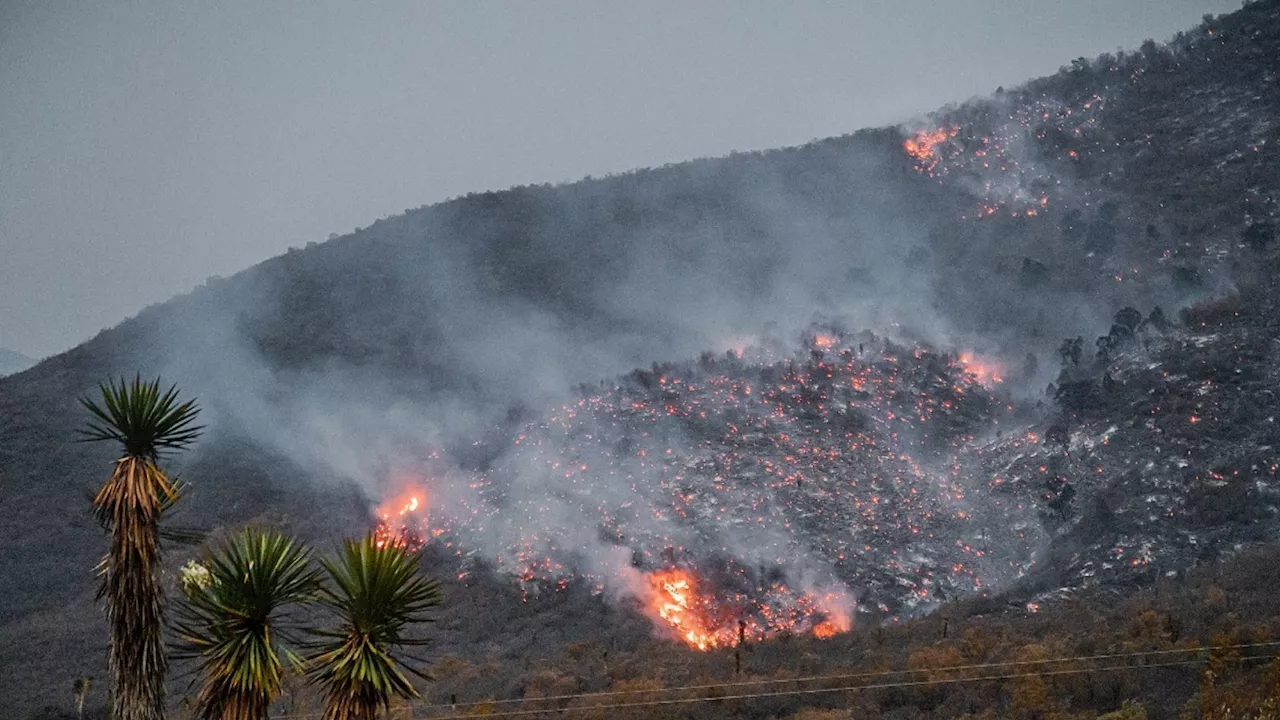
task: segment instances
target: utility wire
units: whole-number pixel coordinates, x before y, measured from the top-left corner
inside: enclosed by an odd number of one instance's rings
[[[939,673],[1045,664],[1055,664],[1206,652],[1223,649],[1245,649],[1280,646],[1280,641],[1226,646],[1214,646],[1081,656],[1045,659],[973,664],[933,668],[876,671],[842,674],[807,676],[785,679],[764,679],[683,686],[663,689],[614,691],[541,697],[536,699],[544,701],[581,698],[586,697],[605,697],[657,692],[679,692],[727,687],[744,687],[775,684],[860,679],[931,672]],[[418,706],[418,710],[438,707],[451,707],[456,708],[483,705],[498,705],[522,703],[533,699],[521,698],[469,702],[456,704],[440,703]]]
[[[592,711],[691,704],[702,702],[719,702],[750,699],[760,699],[789,696],[814,695],[828,693],[970,683],[1024,678],[1075,675],[1102,672],[1164,668],[1199,665],[1201,660],[1185,660],[1144,665],[1126,665],[993,675],[970,678],[933,679],[798,690],[789,690],[733,695],[667,699],[600,705],[539,709],[523,709],[485,713],[485,717],[499,718],[579,711]],[[458,720],[477,716],[468,714],[432,715],[430,720]],[[1241,660],[1257,660],[1272,659],[1279,656],[1255,656]],[[537,698],[530,698],[528,702],[537,702]]]
[[[643,694],[668,694],[717,688],[741,688],[779,684],[864,679],[926,673],[944,674],[965,671],[1036,665],[1058,664],[1212,652],[1222,650],[1247,650],[1280,646],[1280,641],[1269,642],[1183,648],[1016,661],[969,664],[943,667],[807,676],[792,678],[724,682],[663,688],[584,693],[528,698],[474,701],[463,703],[439,703],[415,706],[415,710],[431,710],[503,705],[533,702],[543,702],[589,698],[604,698]],[[900,685],[889,684],[882,687],[894,687],[936,683],[1005,679],[1005,675],[988,677],[925,681],[903,681]],[[760,695],[675,699],[662,702],[673,702],[732,699],[752,697],[770,697],[774,694],[767,693]],[[811,692],[829,692],[846,689],[871,689],[882,685],[857,685],[844,688],[795,691],[782,691],[781,695]],[[1199,663],[1199,659],[1160,664],[1134,665],[1121,665],[1117,668],[1150,667],[1164,667]],[[1009,677],[1021,677],[1040,674],[1057,674],[1077,672],[1094,672],[1114,668],[1089,668],[1024,674]],[[301,720],[320,717],[322,713],[277,716],[279,720]],[[592,708],[632,706],[630,705],[589,706]],[[537,712],[555,712],[555,710],[538,710]],[[1245,660],[1263,659],[1256,656]],[[1277,656],[1261,656],[1268,659]]]

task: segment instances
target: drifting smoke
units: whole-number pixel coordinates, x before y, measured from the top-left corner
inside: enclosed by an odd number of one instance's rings
[[[993,217],[1036,218],[1062,206],[1080,203],[1083,197],[1069,168],[1083,159],[1076,147],[1082,144],[1106,144],[1107,135],[1098,121],[1108,105],[1104,96],[1093,91],[1071,103],[1046,95],[1015,99],[1003,95],[975,107],[966,125],[937,124],[918,126],[911,131],[902,145],[921,173],[933,179],[952,182],[967,189],[979,202],[964,218],[981,219]]]
[[[940,597],[980,588],[979,567],[990,565],[970,541],[976,531],[961,485],[924,466],[971,436],[976,419],[1000,416],[1004,406],[989,392],[1002,382],[999,368],[968,353],[953,358],[919,348],[911,352],[865,333],[854,337],[829,329],[808,339],[808,357],[770,358],[766,350],[699,360],[696,366],[668,365],[598,390],[519,427],[508,450],[482,470],[462,474],[434,452],[413,471],[394,472],[396,490],[380,510],[379,541],[414,546],[432,542],[459,555],[466,576],[465,548],[486,547],[493,562],[531,595],[584,578],[601,592],[622,587],[654,621],[668,624],[675,636],[702,650],[727,644],[735,637],[758,639],[782,631],[830,634],[850,628],[856,587],[872,573],[896,574],[910,563],[918,581],[875,590],[869,598],[901,605],[903,591],[916,588],[906,607],[926,607]]]
[[[992,352],[1000,359],[931,360],[945,375],[971,367],[955,390],[971,399],[1010,374],[998,366],[1096,324],[1112,310],[1088,289],[1048,289],[1032,297],[1015,282],[989,279],[998,251],[950,246],[942,238],[976,200],[975,186],[922,185],[918,173],[944,178],[967,131],[952,126],[906,137],[872,132],[782,153],[703,161],[564,187],[488,193],[413,211],[308,250],[291,253],[187,296],[159,326],[163,347],[173,348],[165,372],[204,398],[217,425],[253,438],[315,477],[356,482],[380,510],[384,542],[442,542],[464,559],[477,557],[511,575],[532,593],[583,578],[598,591],[634,604],[694,647],[711,648],[785,629],[824,635],[849,629],[859,592],[843,563],[853,554],[909,553],[911,533],[947,537],[959,551],[877,561],[947,568],[917,589],[921,608],[937,600],[930,588],[969,593],[979,586],[972,530],[952,526],[973,513],[936,451],[916,461],[906,450],[924,442],[934,409],[909,408],[920,424],[848,432],[845,448],[893,466],[890,477],[853,478],[845,456],[823,459],[823,477],[884,485],[883,500],[902,508],[864,507],[862,495],[841,497],[821,483],[738,489],[757,500],[751,513],[716,505],[715,489],[743,483],[739,468],[727,467],[723,427],[769,417],[770,399],[753,405],[752,387],[658,389],[725,402],[703,409],[721,424],[712,431],[697,417],[646,424],[647,418],[676,412],[617,378],[650,362],[754,348],[759,367],[781,367],[803,330],[819,318],[837,330],[808,338],[802,352],[847,353],[838,364],[848,408],[863,403],[892,423],[901,409],[867,397],[854,380],[907,383],[884,368],[899,353],[876,339],[870,359],[844,329],[871,328],[906,341]],[[831,508],[847,508],[851,535],[873,535],[890,525],[908,536],[884,536],[853,549],[824,544],[783,506],[818,487]],[[983,184],[1003,206],[1046,207],[1045,196]],[[1017,143],[982,138],[989,157],[1008,166]],[[655,368],[643,381],[662,385],[671,379]],[[917,505],[927,525],[906,520]],[[718,372],[730,385],[746,375]]]

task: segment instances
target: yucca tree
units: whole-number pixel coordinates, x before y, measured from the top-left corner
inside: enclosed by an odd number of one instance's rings
[[[120,720],[152,720],[164,717],[164,683],[167,665],[163,639],[164,594],[160,578],[159,520],[163,511],[178,499],[178,487],[158,465],[162,455],[185,448],[197,439],[202,429],[194,424],[199,411],[194,401],[179,402],[176,386],[162,392],[159,380],[144,382],[138,376],[131,382],[100,384],[101,403],[85,397],[79,400],[93,416],[82,434],[83,441],[112,441],[120,443],[123,453],[93,500],[95,518],[111,533],[110,547],[101,564],[100,598],[105,598],[110,632],[109,667],[113,677],[114,717]]]
[[[316,651],[308,657],[309,677],[323,689],[326,720],[373,720],[379,711],[388,709],[392,695],[408,699],[419,695],[404,672],[426,679],[426,675],[412,668],[404,652],[407,647],[426,644],[426,640],[409,634],[414,625],[432,621],[429,610],[440,603],[439,585],[420,573],[419,554],[390,543],[380,547],[372,534],[360,540],[345,540],[338,557],[320,560],[330,580],[322,588],[319,601],[337,615],[338,629],[317,631]]]
[[[84,704],[92,686],[92,676],[79,676],[74,680],[72,689],[78,718],[83,719],[83,714]]]
[[[300,670],[302,662],[287,645],[297,642],[296,609],[315,598],[320,573],[310,565],[310,550],[280,531],[247,529],[227,539],[202,565],[189,565],[182,578],[186,599],[181,603],[176,631],[180,655],[197,659],[204,678],[195,701],[195,715],[204,720],[263,720],[268,717],[268,708],[280,693],[285,660]]]

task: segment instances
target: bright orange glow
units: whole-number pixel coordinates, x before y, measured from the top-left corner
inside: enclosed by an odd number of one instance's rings
[[[852,618],[845,602],[846,598],[832,593],[828,593],[817,597],[816,602],[817,608],[825,615],[825,619],[813,627],[813,636],[824,639],[852,630]]]
[[[904,150],[910,155],[918,160],[924,161],[935,155],[937,146],[958,134],[960,128],[940,128],[938,129],[917,131],[914,136],[905,140],[903,144]]]
[[[939,147],[959,133],[960,128],[952,127],[918,131],[903,142],[903,149],[916,161],[919,168],[925,172],[931,172],[942,159]]]
[[[668,624],[676,636],[693,648],[704,651],[733,643],[735,631],[731,626],[720,626],[715,617],[713,603],[699,592],[699,580],[691,573],[681,569],[669,569],[653,573],[648,579],[652,593],[646,608]]]
[[[837,342],[837,338],[829,335],[815,335],[814,342],[815,347],[823,349],[827,349],[835,346]]]
[[[851,598],[843,591],[818,594],[804,593],[794,594],[784,586],[774,586],[769,594],[773,601],[781,600],[782,609],[765,601],[756,603],[730,602],[717,596],[694,572],[679,567],[651,572],[646,578],[644,610],[657,625],[691,648],[704,651],[736,645],[740,639],[753,642],[762,640],[776,633],[810,633],[819,638],[828,638],[852,629]]]
[[[712,345],[719,352],[730,352],[735,356],[739,358],[743,357],[749,349],[759,347],[761,341],[760,337],[752,335],[736,333],[725,336]]]
[[[958,360],[966,373],[974,377],[977,382],[983,386],[990,387],[1003,382],[1004,369],[1002,365],[993,360],[979,356],[969,350],[959,353]]]
[[[415,514],[423,506],[426,496],[424,489],[411,486],[399,494],[383,502],[376,510],[378,521],[374,531],[375,541],[378,547],[390,545],[416,550],[425,545],[425,517],[419,517]]]
[[[814,627],[813,632],[814,636],[821,639],[830,638],[837,634],[845,631],[829,621],[823,621]]]

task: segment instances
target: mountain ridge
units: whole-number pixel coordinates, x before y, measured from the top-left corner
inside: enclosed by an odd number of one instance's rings
[[[0,376],[11,375],[27,369],[37,364],[37,360],[17,352],[4,348],[0,348]]]

